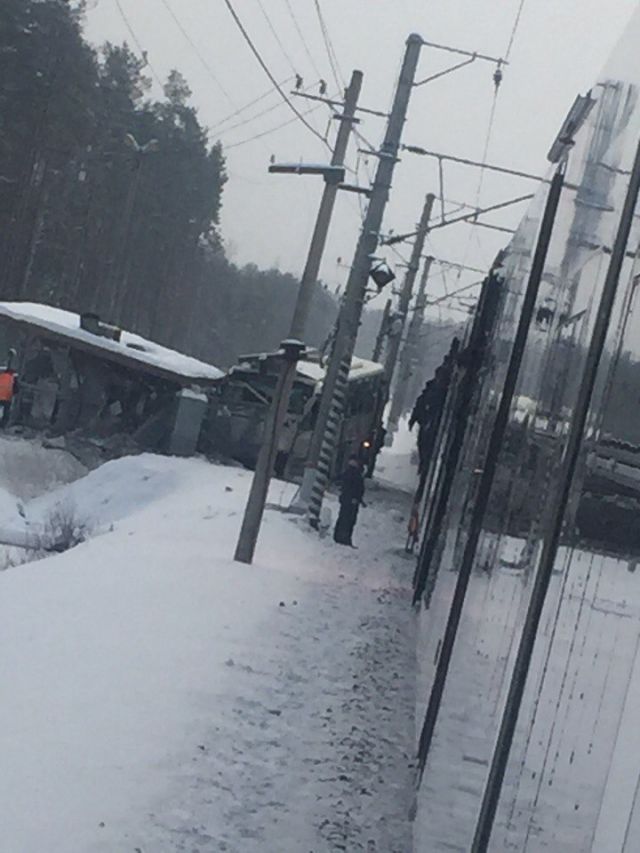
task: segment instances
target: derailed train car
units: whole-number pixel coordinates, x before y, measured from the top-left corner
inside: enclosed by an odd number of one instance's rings
[[[0,358],[13,351],[15,355],[12,366],[19,378],[19,392],[12,402],[10,425],[45,435],[71,437],[111,448],[114,454],[134,448],[190,455],[195,451],[203,413],[207,405],[207,396],[225,374],[218,368],[101,321],[95,314],[79,314],[44,304],[0,302]]]
[[[203,451],[215,449],[251,468],[255,465],[263,437],[265,417],[274,392],[277,378],[277,364],[266,352],[241,358],[239,364],[229,370],[212,395],[203,434]],[[295,479],[301,476],[307,459],[313,430],[316,421],[325,368],[320,355],[312,352],[306,360],[299,363],[291,395],[289,408],[280,439],[275,474]],[[354,357],[348,379],[346,409],[334,465],[334,474],[339,472],[350,454],[361,452],[364,447],[370,445],[383,401],[384,370],[382,365]]]
[[[278,362],[265,353],[245,357],[227,372],[104,322],[92,314],[81,315],[46,305],[26,303],[0,303],[0,352],[14,351],[20,390],[11,408],[11,425],[45,435],[63,436],[106,448],[115,455],[137,449],[188,455],[197,452],[216,458],[232,458],[253,469],[263,440],[265,416],[275,388]],[[312,352],[299,365],[288,412],[280,440],[276,474],[295,479],[302,474],[316,420],[325,367],[320,355]],[[355,357],[349,374],[346,410],[333,471],[340,473],[348,455],[369,446],[385,397],[383,393],[384,369],[380,364]]]

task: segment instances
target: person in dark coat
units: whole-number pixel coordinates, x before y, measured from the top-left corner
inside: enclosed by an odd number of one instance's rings
[[[436,440],[447,391],[445,371],[441,365],[436,371],[435,377],[426,384],[425,388],[417,401],[409,423],[410,431],[415,423],[419,424],[418,448],[420,463],[419,469],[421,473],[426,470]]]
[[[340,510],[334,531],[334,541],[338,544],[353,547],[352,537],[360,506],[364,506],[364,494],[365,488],[364,477],[361,463],[357,456],[351,456],[341,479]]]
[[[449,351],[441,364],[436,370],[434,377],[427,382],[414,407],[409,422],[410,431],[416,423],[419,425],[418,448],[420,463],[418,472],[422,475],[426,473],[435,444],[449,388],[459,356],[460,344],[458,339],[454,337]]]

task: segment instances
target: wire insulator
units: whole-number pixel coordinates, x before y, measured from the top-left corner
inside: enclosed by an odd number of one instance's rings
[[[502,82],[503,78],[503,72],[499,64],[493,75],[493,81],[495,86],[496,92],[497,92]]]

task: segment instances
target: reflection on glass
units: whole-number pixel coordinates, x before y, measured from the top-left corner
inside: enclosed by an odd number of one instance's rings
[[[636,219],[619,285],[617,302],[588,424],[579,471],[565,521],[565,530],[545,611],[492,840],[492,850],[632,853],[640,849],[640,738],[636,712],[640,706],[640,440],[640,316],[637,293],[640,275],[636,260],[640,230]],[[418,798],[417,824],[424,851],[469,849],[537,559],[549,524],[548,507],[557,477],[640,132],[639,11],[591,93],[596,102],[569,156],[567,177],[514,402],[431,752]],[[543,183],[503,257],[500,307],[435,555],[431,566],[420,656],[423,682],[417,715],[421,721],[448,611],[476,485],[512,347],[548,187]]]

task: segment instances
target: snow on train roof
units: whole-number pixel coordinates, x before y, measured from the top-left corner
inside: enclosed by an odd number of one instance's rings
[[[355,357],[352,361],[349,376],[350,381],[371,377],[382,374],[384,369],[382,365],[376,362],[371,361]],[[298,373],[310,379],[318,382],[323,381],[326,373],[326,367],[316,361],[300,361],[297,368]]]
[[[320,362],[320,353],[314,349],[307,349],[308,359],[300,360],[297,365],[297,374],[313,382],[322,382],[326,374],[326,366]],[[354,357],[351,364],[349,375],[351,381],[377,376],[383,374],[384,368],[381,364],[365,359]],[[229,375],[254,371],[259,364],[267,361],[277,355],[276,353],[256,353],[256,354],[240,356],[240,362],[229,370]]]
[[[80,316],[76,313],[43,304],[22,302],[1,302],[0,307],[0,317],[4,316],[16,322],[30,324],[53,333],[77,340],[79,342],[175,375],[195,380],[218,380],[224,375],[222,371],[215,367],[199,360],[155,343],[135,334],[123,330],[120,341],[111,340],[80,328]]]

